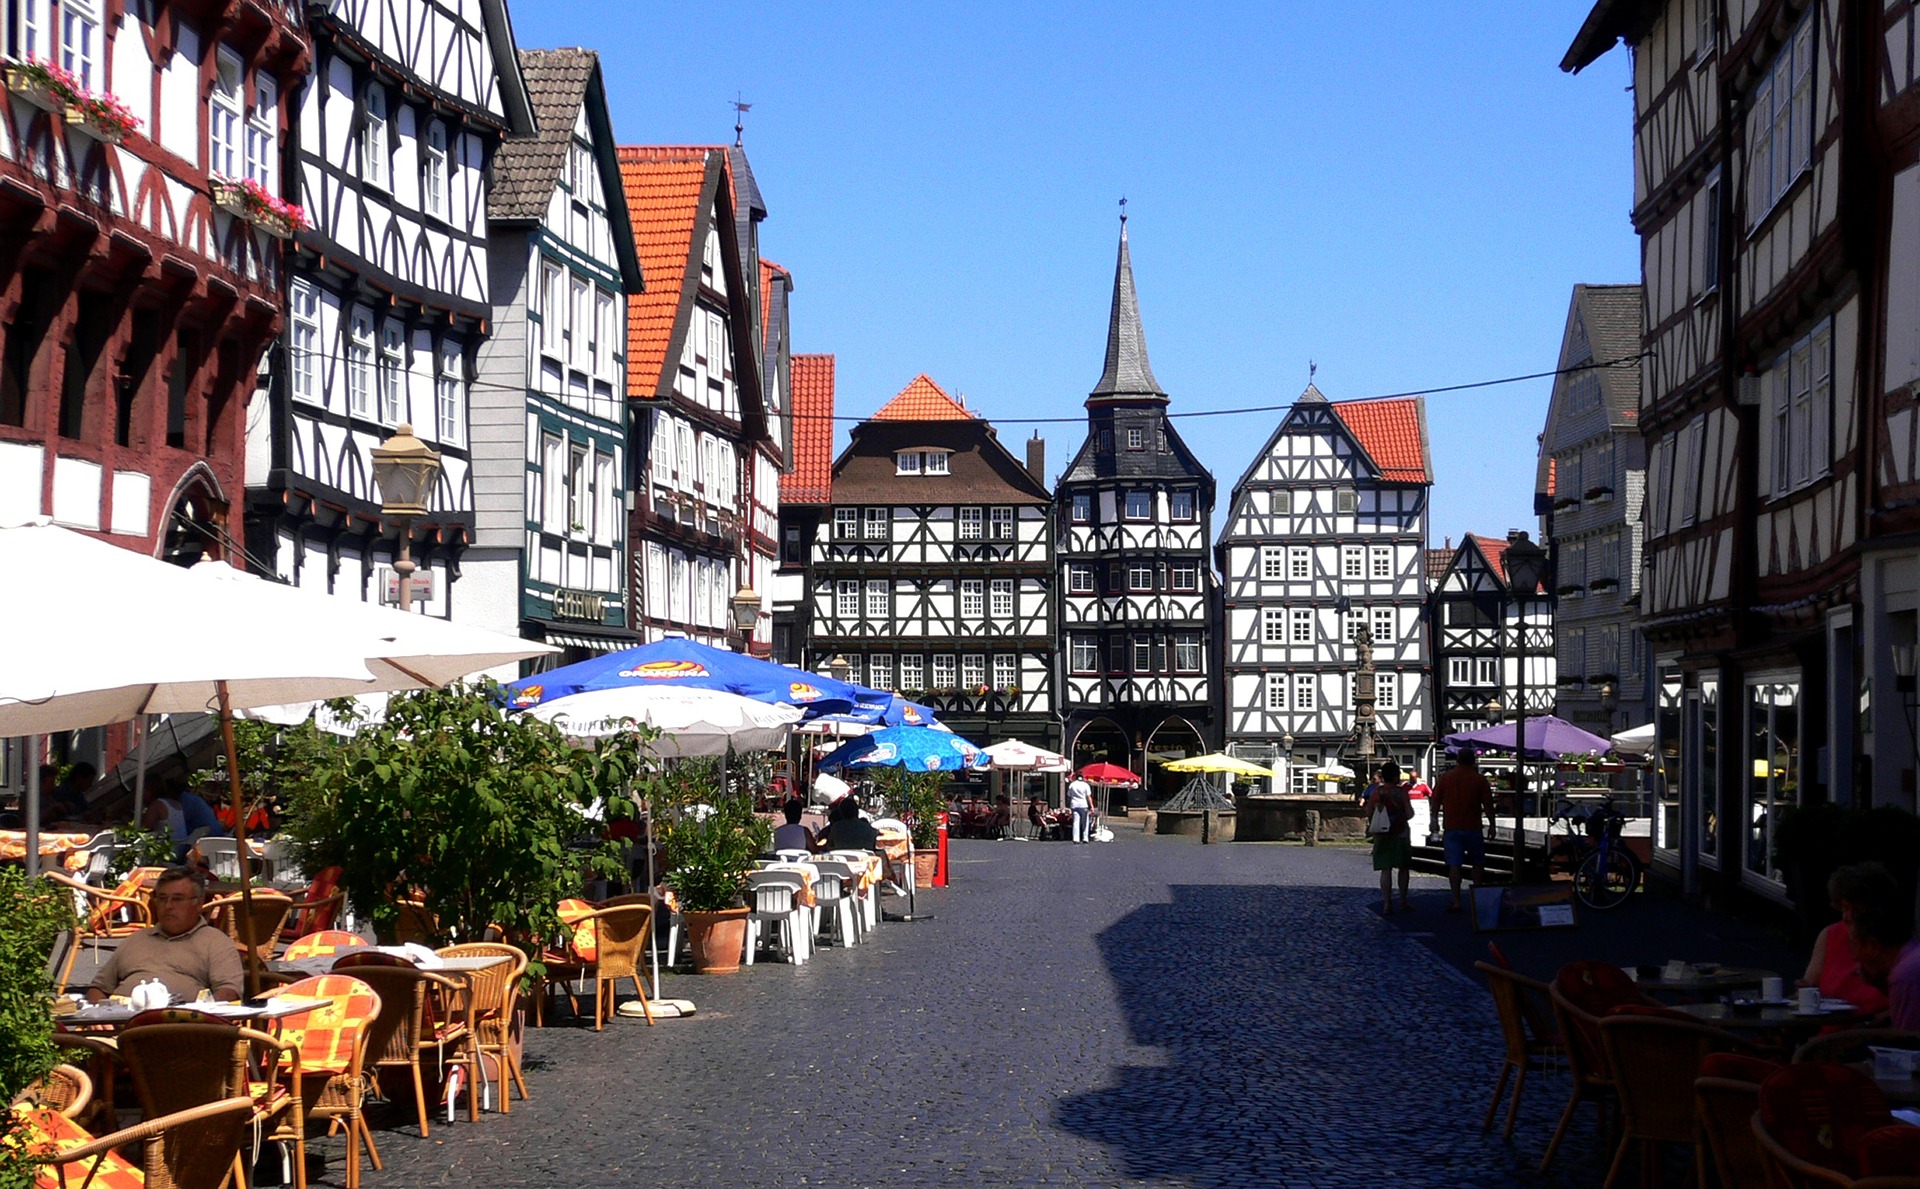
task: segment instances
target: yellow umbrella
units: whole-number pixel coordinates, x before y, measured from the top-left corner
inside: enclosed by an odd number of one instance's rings
[[[1165,770],[1176,772],[1221,772],[1254,777],[1273,777],[1279,774],[1269,768],[1222,753],[1211,754],[1170,762],[1164,765]]]

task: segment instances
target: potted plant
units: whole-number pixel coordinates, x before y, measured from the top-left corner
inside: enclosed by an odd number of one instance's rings
[[[732,974],[741,964],[748,910],[745,898],[747,877],[757,857],[769,848],[772,834],[768,822],[754,813],[752,801],[745,792],[732,792],[706,774],[717,766],[708,763],[681,761],[667,783],[674,793],[655,803],[666,811],[655,815],[669,870],[664,880],[675,897],[687,931],[696,974]]]
[[[914,876],[916,887],[931,887],[937,870],[940,820],[948,808],[944,789],[949,776],[940,772],[912,772],[898,768],[882,768],[871,770],[874,780],[889,806],[899,813],[909,829],[914,851]]]

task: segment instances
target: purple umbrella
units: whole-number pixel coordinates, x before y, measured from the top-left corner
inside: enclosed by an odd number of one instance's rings
[[[1604,754],[1613,747],[1609,740],[1590,733],[1560,718],[1549,716],[1528,716],[1525,723],[1526,759],[1531,761],[1556,760],[1567,754]],[[1469,747],[1511,752],[1515,750],[1517,724],[1503,723],[1476,731],[1452,734],[1443,738],[1446,751],[1457,752]]]

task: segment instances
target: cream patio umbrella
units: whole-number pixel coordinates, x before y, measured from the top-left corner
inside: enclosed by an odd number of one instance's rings
[[[1058,774],[1072,771],[1071,764],[1064,756],[1016,739],[1008,739],[982,749],[989,759],[991,767],[996,769]]]
[[[1211,753],[1205,755],[1169,762],[1162,766],[1168,771],[1186,773],[1223,773],[1253,777],[1272,777],[1278,775],[1273,769],[1223,753]]]
[[[781,749],[804,712],[796,706],[762,702],[725,691],[693,688],[632,686],[588,691],[545,702],[522,713],[552,723],[574,738],[592,738],[621,732],[629,722],[643,724],[663,732],[650,749],[660,757],[724,756],[729,751]]]

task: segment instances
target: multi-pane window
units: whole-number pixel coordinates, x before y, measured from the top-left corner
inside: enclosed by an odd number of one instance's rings
[[[993,579],[990,586],[991,614],[997,618],[1011,617],[1014,613],[1014,581],[1010,579]]]
[[[1093,566],[1076,564],[1068,566],[1068,586],[1070,593],[1092,593],[1095,587]]]
[[[379,419],[386,424],[398,424],[403,420],[401,395],[402,375],[405,369],[405,349],[402,331],[397,323],[389,321],[382,324],[378,383],[379,387]]]
[[[1465,686],[1472,683],[1472,657],[1456,656],[1448,658],[1447,678],[1449,685],[1458,686]]]
[[[1099,650],[1096,638],[1085,635],[1073,635],[1070,640],[1070,663],[1074,673],[1092,673],[1097,671],[1099,666]]]
[[[546,532],[559,532],[565,527],[558,523],[565,511],[566,499],[565,464],[564,460],[565,446],[560,434],[543,432],[541,436],[541,464],[540,503],[535,516]],[[675,585],[684,584],[683,567],[684,559],[675,553],[676,569]]]
[[[1262,640],[1266,643],[1277,644],[1286,642],[1286,613],[1284,608],[1274,607],[1262,608]]]
[[[583,445],[575,445],[570,448],[566,478],[567,512],[570,532],[584,534],[591,530],[588,520],[591,503],[588,488],[588,451]]]
[[[427,214],[444,219],[447,214],[448,162],[447,130],[444,123],[436,120],[429,124],[425,141],[422,186],[423,208]]]
[[[1334,493],[1334,505],[1336,514],[1352,514],[1356,511],[1357,503],[1357,498],[1355,490],[1351,488],[1337,488]]]
[[[1392,710],[1398,708],[1399,676],[1396,672],[1382,672],[1375,675],[1375,705],[1377,710]]]
[[[1829,471],[1832,412],[1832,345],[1831,322],[1823,321],[1782,356],[1767,376],[1772,399],[1773,464],[1773,493],[1785,494],[1824,476]]]
[[[1132,640],[1132,671],[1136,673],[1155,673],[1153,639],[1146,636],[1134,636]]]
[[[1292,709],[1297,712],[1317,710],[1319,702],[1316,677],[1311,674],[1295,674],[1292,680]]]
[[[1173,637],[1173,668],[1176,673],[1197,673],[1201,671],[1201,646],[1199,634],[1194,633],[1179,633]]]
[[[997,688],[1003,690],[1015,687],[1018,682],[1018,656],[1010,653],[998,653],[992,657],[992,684]]]
[[[890,534],[891,510],[886,507],[869,507],[864,510],[863,519],[863,540],[887,540]]]
[[[365,95],[364,118],[360,141],[361,173],[364,181],[383,188],[387,186],[390,162],[388,101],[385,90],[378,84],[369,84]]]
[[[244,63],[238,54],[223,46],[217,50],[214,84],[209,102],[209,172],[220,177],[237,179],[244,176]]]
[[[859,617],[861,586],[857,580],[842,580],[837,583],[836,592],[836,615],[842,619],[855,619]]]
[[[986,658],[984,654],[963,654],[961,658],[961,686],[967,689],[974,690],[986,685]]]
[[[1365,609],[1359,608],[1351,608],[1347,615],[1347,624],[1346,639],[1350,644],[1358,640],[1360,629],[1367,624],[1367,613]]]
[[[884,691],[891,691],[895,688],[893,680],[893,657],[885,654],[878,654],[868,657],[868,684],[873,688]]]
[[[1176,522],[1191,522],[1197,518],[1197,504],[1195,492],[1188,490],[1175,490],[1170,495],[1170,519]]]
[[[554,262],[543,262],[541,266],[538,300],[540,318],[540,345],[544,354],[558,356],[562,350],[565,310],[562,290],[564,279],[561,267]]]
[[[978,620],[984,616],[984,580],[961,580],[959,584],[959,614],[963,619]]]
[[[925,658],[919,654],[910,654],[899,657],[900,688],[910,690],[921,690],[925,688]]]
[[[1151,520],[1153,513],[1153,493],[1148,490],[1131,490],[1125,493],[1124,514],[1127,520]]]
[[[441,345],[438,355],[438,368],[435,379],[435,386],[438,439],[444,444],[458,444],[461,438],[463,405],[462,394],[464,390],[463,360],[457,344],[449,342]]]
[[[833,509],[833,535],[835,539],[846,540],[854,539],[857,535],[859,520],[859,510],[855,508],[841,507]]]
[[[991,539],[998,541],[1012,541],[1015,535],[1014,528],[1015,522],[1014,509],[1010,507],[995,507],[990,510]]]
[[[76,77],[83,88],[93,91],[104,90],[104,73],[101,61],[102,45],[102,24],[99,0],[62,0],[60,7],[62,16],[61,33],[61,65]]]
[[[586,340],[589,328],[587,311],[590,299],[591,284],[578,276],[570,278],[567,326],[565,331],[567,344],[566,357],[573,366],[584,368],[591,365]]]
[[[289,300],[290,310],[289,365],[291,395],[296,399],[313,403],[319,403],[319,359],[320,317],[318,292],[312,284],[303,278],[296,277],[291,283]]]
[[[1126,431],[1127,449],[1132,450],[1139,450],[1144,449],[1145,443],[1144,429],[1138,427],[1129,427]]]
[[[1390,579],[1393,574],[1392,546],[1372,546],[1369,551],[1370,563],[1370,577],[1375,580]]]
[[[921,473],[922,452],[916,450],[896,452],[896,475],[916,475]]]
[[[869,620],[884,621],[890,617],[892,608],[892,597],[891,584],[885,580],[871,580],[866,583],[866,615]]]
[[[728,356],[726,323],[718,312],[709,312],[709,330],[708,357],[710,377],[717,380],[725,373],[730,372],[731,368]]]
[[[975,541],[983,539],[983,509],[976,507],[960,507],[958,511],[958,538],[963,541]]]
[[[1309,608],[1294,608],[1290,612],[1289,642],[1296,645],[1303,644],[1309,645],[1313,643],[1313,611]]]
[[[4,48],[9,55],[19,61],[48,58],[47,0],[19,0],[18,4],[8,5],[4,18],[10,23],[0,34],[6,38]]]
[[[612,295],[605,290],[596,288],[595,292],[594,369],[599,374],[610,374],[612,370],[612,355],[615,331]]]
[[[1288,707],[1288,678],[1287,674],[1271,673],[1265,676],[1266,709],[1270,711],[1285,711]]]
[[[277,83],[265,70],[256,71],[251,104],[247,116],[246,139],[246,174],[269,193],[277,193],[279,160],[277,145],[278,120]]]
[[[1193,592],[1199,590],[1198,569],[1197,563],[1187,562],[1175,562],[1170,567],[1171,589],[1176,592]]]
[[[347,369],[349,410],[353,415],[366,417],[372,414],[372,396],[374,385],[374,333],[372,316],[366,311],[355,309],[350,317],[347,350]]]
[[[953,689],[956,681],[956,657],[952,654],[935,654],[932,659],[932,684],[935,689]]]
[[[1498,685],[1498,658],[1481,657],[1474,660],[1475,666],[1476,679],[1474,684],[1489,687]]]
[[[1747,203],[1750,223],[1757,226],[1810,163],[1814,138],[1813,121],[1814,25],[1810,11],[1799,22],[1756,85],[1748,115],[1749,178]]]
[[[1264,545],[1260,547],[1261,579],[1267,581],[1277,581],[1285,578],[1286,552],[1284,547],[1275,545]]]
[[[1128,567],[1128,590],[1139,592],[1150,592],[1156,588],[1155,575],[1155,567],[1151,564],[1133,564]]]
[[[1092,503],[1090,494],[1073,494],[1070,501],[1070,518],[1073,523],[1087,523],[1091,521]]]
[[[1289,546],[1287,550],[1287,575],[1290,580],[1308,580],[1311,576],[1311,550],[1304,546]]]
[[[1391,643],[1395,638],[1395,610],[1390,607],[1379,607],[1372,610],[1372,630],[1374,643]]]
[[[1342,579],[1364,579],[1365,547],[1357,545],[1347,545],[1341,547],[1342,567]]]
[[[909,450],[896,452],[896,473],[900,475],[944,475],[950,473],[949,452],[938,450]]]

